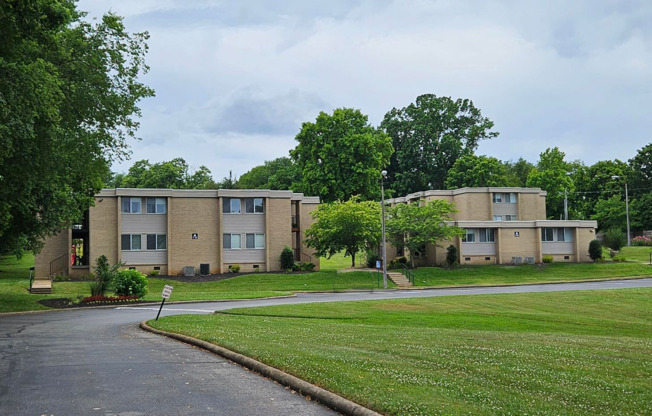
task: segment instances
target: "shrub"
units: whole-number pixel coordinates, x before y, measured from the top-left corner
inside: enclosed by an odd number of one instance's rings
[[[153,270],[151,271],[150,271],[149,275],[153,277],[159,276],[160,272],[159,270]]]
[[[95,282],[90,284],[91,296],[102,296],[110,288],[118,270],[124,263],[120,262],[110,267],[107,257],[105,255],[101,255],[96,259],[95,278]]]
[[[626,239],[624,234],[621,230],[617,229],[610,229],[605,232],[603,239],[603,244],[608,247],[616,251],[618,251],[625,245]]]
[[[242,267],[238,264],[234,264],[229,266],[229,271],[235,273],[236,273],[240,272],[241,268]]]
[[[376,263],[379,259],[380,261],[380,256],[374,253],[367,253],[367,259],[366,263],[368,268],[376,268]]]
[[[616,256],[612,258],[613,263],[614,262],[626,262],[626,260],[625,256]]]
[[[457,247],[453,245],[449,245],[447,249],[446,261],[449,266],[453,266],[457,264],[458,262],[458,251]]]
[[[545,263],[553,263],[553,257],[548,255],[542,257],[542,262]]]
[[[602,259],[602,246],[598,240],[596,239],[595,239],[590,242],[589,247],[588,249],[590,258],[594,261],[596,261],[600,259]]]
[[[646,236],[640,236],[636,237],[631,240],[631,244],[634,246],[652,246],[652,239]]]
[[[300,270],[305,271],[312,271],[314,270],[316,266],[314,263],[310,262],[304,262],[300,264]]]
[[[115,295],[124,296],[135,296],[139,298],[143,296],[147,293],[147,277],[142,273],[136,270],[122,270],[117,272],[113,283]]]
[[[294,269],[294,265],[295,263],[294,258],[294,254],[293,250],[289,247],[285,246],[280,256],[281,268],[286,271],[290,271]]]

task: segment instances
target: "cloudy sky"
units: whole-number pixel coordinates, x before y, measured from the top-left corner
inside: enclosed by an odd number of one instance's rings
[[[570,160],[580,159],[589,165],[601,160],[627,160],[652,140],[652,2],[648,0],[466,0],[106,0],[80,0],[77,8],[89,12],[89,17],[111,11],[124,17],[129,32],[150,32],[148,62],[152,70],[141,80],[156,90],[156,97],[142,101],[141,142],[132,142],[133,158],[113,168],[125,172],[134,160],[149,159],[151,163],[182,157],[193,167],[207,165],[217,181],[232,171],[236,177],[267,160],[288,155],[303,121],[314,121],[319,112],[347,106],[359,109],[377,126],[389,109],[406,107],[423,93],[470,99],[494,122],[500,137],[481,143],[476,153],[493,156],[504,161],[522,157],[534,163],[545,148],[558,146]]]

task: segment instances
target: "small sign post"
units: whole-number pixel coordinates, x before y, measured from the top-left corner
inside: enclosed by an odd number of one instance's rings
[[[382,266],[381,265],[381,260],[377,260],[376,262],[377,276],[377,286],[380,287],[380,270]]]
[[[173,288],[173,286],[167,285],[165,285],[162,292],[162,302],[156,318],[157,321],[159,317],[164,304],[166,299],[169,299],[171,295]]]

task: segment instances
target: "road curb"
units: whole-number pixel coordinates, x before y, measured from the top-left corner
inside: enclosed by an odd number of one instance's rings
[[[141,329],[160,335],[172,338],[185,343],[210,351],[273,380],[298,392],[344,415],[357,416],[380,416],[382,415],[342,397],[284,372],[253,359],[220,346],[211,343],[187,336],[168,332],[156,329],[148,325],[147,321],[143,321],[139,324]]]

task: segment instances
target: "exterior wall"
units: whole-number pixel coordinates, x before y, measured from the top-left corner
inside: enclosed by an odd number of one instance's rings
[[[594,228],[576,228],[576,236],[575,240],[576,244],[575,251],[576,249],[575,255],[578,262],[593,262],[589,255],[588,249],[590,242],[596,238],[596,234]]]
[[[113,265],[119,261],[120,227],[119,208],[119,197],[95,197],[95,206],[89,208],[89,236],[90,256],[89,263],[92,269],[95,263],[95,259],[102,255],[107,257],[109,264]]]
[[[69,235],[69,231],[67,230],[47,238],[44,243],[43,249],[35,256],[35,267],[34,274],[36,278],[50,277],[50,263],[63,256],[66,256],[64,260],[61,260],[61,265],[65,273],[67,274],[71,259],[70,260],[71,247]]]
[[[537,228],[529,228],[525,227],[513,228],[500,228],[496,230],[498,255],[498,264],[512,264],[512,257],[522,257],[525,263],[525,257],[534,257],[537,263],[541,263],[541,253],[540,230]]]
[[[219,251],[222,236],[219,225],[219,206],[217,198],[204,198],[177,197],[168,199],[168,214],[169,218],[168,241],[168,274],[172,275],[183,274],[184,266],[194,266],[197,274],[200,269],[200,264],[209,263],[211,273],[220,273],[220,265]],[[197,239],[192,239],[193,233],[199,234]]]
[[[277,271],[281,270],[280,259],[280,255],[285,246],[292,247],[291,216],[291,199],[286,199],[267,198],[266,217],[266,271]]]
[[[518,197],[518,220],[528,221],[529,220],[541,220],[546,219],[546,209],[545,204],[546,202],[545,195],[542,195],[534,193],[520,193]]]
[[[483,193],[464,193],[455,195],[454,200],[455,208],[459,211],[453,215],[453,220],[492,220],[493,218],[491,199],[491,194]]]

